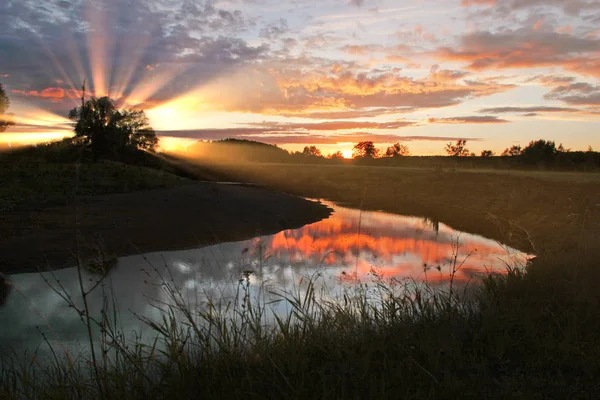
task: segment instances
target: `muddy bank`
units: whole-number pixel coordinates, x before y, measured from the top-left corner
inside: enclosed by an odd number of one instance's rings
[[[66,206],[5,213],[0,214],[0,273],[9,274],[35,271],[39,269],[71,267],[75,265],[77,252],[84,260],[96,259],[100,251],[106,258],[141,253],[192,248],[222,242],[242,240],[287,229],[300,227],[327,217],[330,211],[327,207],[295,197],[255,187],[209,183],[193,183],[182,187],[79,198],[77,202]]]

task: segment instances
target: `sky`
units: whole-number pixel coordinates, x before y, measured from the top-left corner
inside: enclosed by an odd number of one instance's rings
[[[234,137],[271,143],[289,150],[300,150],[307,145],[316,145],[324,154],[349,151],[357,141],[371,140],[381,149],[400,141],[416,155],[443,154],[446,143],[465,138],[469,149],[477,153],[487,148],[500,153],[504,148],[542,138],[552,140],[574,150],[600,149],[600,0],[121,0],[1,0],[0,5],[0,80],[8,94],[17,125],[0,134],[0,143],[17,144],[42,142],[73,134],[67,113],[80,102],[82,82],[87,79],[87,96],[110,96],[122,107],[144,109],[167,150],[197,141]]]

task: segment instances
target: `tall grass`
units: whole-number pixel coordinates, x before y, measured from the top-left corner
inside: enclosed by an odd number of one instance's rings
[[[36,354],[16,355],[4,359],[0,373],[0,398],[96,399],[131,398],[443,398],[532,398],[533,394],[558,398],[586,398],[598,389],[594,376],[599,370],[593,354],[584,353],[586,338],[578,337],[578,323],[564,318],[563,309],[526,289],[534,287],[527,273],[521,269],[508,267],[506,273],[489,275],[479,284],[460,291],[453,280],[441,289],[411,281],[385,280],[374,271],[372,281],[359,283],[334,300],[321,293],[318,274],[306,277],[296,289],[272,294],[276,300],[289,304],[289,312],[282,314],[273,312],[272,297],[261,296],[265,286],[252,284],[254,271],[242,267],[233,299],[209,301],[205,307],[191,307],[170,276],[163,276],[161,285],[168,300],[153,304],[161,311],[159,320],[140,316],[149,329],[132,337],[122,330],[119,319],[121,312],[110,288],[110,274],[100,277],[93,287],[80,286],[81,301],[70,297],[58,281],[47,281],[79,315],[88,329],[89,353],[77,355],[59,351],[44,335],[45,345],[51,349],[52,360],[37,360]],[[93,290],[103,290],[105,302],[99,314],[94,316],[87,307],[86,296]],[[456,256],[450,266],[452,276],[460,269],[461,261]],[[263,267],[264,253],[258,251],[258,269]],[[575,347],[580,350],[580,359],[572,358]]]

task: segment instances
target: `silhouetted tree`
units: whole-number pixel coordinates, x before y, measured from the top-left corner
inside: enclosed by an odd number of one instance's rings
[[[74,130],[77,137],[83,137],[91,146],[92,152],[95,160],[104,155],[116,155],[130,148],[154,151],[158,143],[158,139],[147,118],[143,110],[118,110],[112,100],[108,97],[92,98],[86,101],[82,100],[82,106],[72,109],[69,113],[69,118],[75,122]]]
[[[7,111],[10,105],[10,100],[3,87],[0,82],[0,132],[4,132],[10,126],[15,125],[12,119],[12,115],[7,113]]]
[[[459,139],[455,144],[449,143],[446,145],[445,150],[449,156],[460,157],[470,156],[470,152],[466,147],[466,145],[467,141],[463,139]]]
[[[572,150],[569,148],[565,148],[561,142],[557,148],[557,152],[566,153],[568,153]]]
[[[355,145],[353,149],[353,157],[358,158],[377,158],[379,155],[379,151],[374,145],[373,141],[363,141]]]
[[[321,157],[322,155],[321,151],[315,146],[307,146],[303,149],[303,153],[302,154],[307,157]]]
[[[513,145],[512,147],[508,148],[505,149],[501,154],[501,156],[518,156],[522,154],[522,149],[520,145]]]
[[[541,139],[535,141],[531,141],[523,150],[521,154],[523,157],[531,161],[549,161],[554,158],[558,151],[554,141],[548,141]]]
[[[591,145],[589,145],[587,149],[587,152],[590,153],[594,152],[594,151]]]
[[[343,153],[340,151],[336,151],[336,152],[329,155],[328,158],[331,159],[337,159],[339,160],[344,159]]]
[[[481,153],[481,157],[491,157],[495,155],[495,153],[491,150],[483,150]]]
[[[406,156],[410,155],[410,152],[408,147],[399,143],[395,143],[395,144],[387,148],[385,155],[387,157],[395,157]]]

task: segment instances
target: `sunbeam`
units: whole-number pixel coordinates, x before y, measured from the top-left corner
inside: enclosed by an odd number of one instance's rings
[[[87,50],[92,79],[91,83],[96,96],[101,97],[111,94],[108,85],[108,56],[110,51],[113,47],[113,39],[107,26],[106,14],[103,1],[99,1],[95,3],[89,2],[85,13],[86,19],[90,25],[87,37]]]

